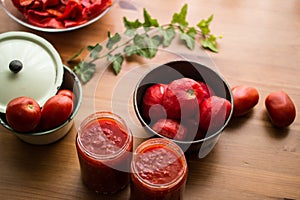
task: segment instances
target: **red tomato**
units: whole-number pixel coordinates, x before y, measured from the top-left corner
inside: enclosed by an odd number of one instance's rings
[[[256,106],[259,100],[259,94],[257,90],[253,87],[251,87],[244,85],[240,85],[232,88],[232,93],[234,100],[234,105],[233,116],[242,116],[248,113],[252,108]]]
[[[71,90],[66,89],[62,89],[58,91],[57,95],[61,95],[66,96],[72,99],[74,104],[75,104],[76,100],[75,95]]]
[[[204,96],[203,94],[204,98],[209,98],[210,96],[214,96],[215,94],[215,93],[209,85],[201,81],[197,81],[201,86],[203,88]]]
[[[268,95],[265,100],[265,104],[268,114],[270,120],[273,124],[273,125],[277,127],[282,128],[286,127],[293,123],[295,119],[296,113],[296,109],[294,104],[291,98],[285,92],[281,91],[277,91]]]
[[[199,121],[200,119],[199,125],[201,129],[205,132],[207,132],[212,133],[220,129],[224,124],[228,118],[231,110],[231,104],[227,99],[216,96],[212,96],[212,97],[205,99],[200,106],[200,114]]]
[[[160,83],[152,85],[153,86],[148,87],[143,97],[143,102],[142,109],[143,117],[144,117],[148,120],[155,121],[161,118],[165,118],[166,115],[163,107],[162,106],[162,98],[167,87],[167,85],[165,84],[158,84]]]
[[[185,138],[186,141],[190,141],[202,139],[204,136],[202,132],[199,128],[199,121],[198,117],[194,116],[193,117],[181,120],[181,122],[187,129],[187,136]]]
[[[185,126],[181,125],[178,121],[171,119],[159,119],[154,125],[153,123],[152,129],[159,134],[168,138],[178,140],[183,140],[185,139],[187,134],[187,130]]]
[[[71,114],[73,109],[73,101],[69,97],[62,95],[55,95],[47,100],[43,107],[41,111],[41,129],[44,130],[49,130],[54,128],[62,124],[67,121]]]
[[[171,82],[168,86],[163,97],[162,104],[166,110],[168,118],[181,119],[186,118],[191,116],[195,114],[199,109],[199,103],[203,101],[205,92],[202,86],[196,81],[192,79],[188,78],[181,78]]]
[[[21,96],[23,97],[18,97],[14,99],[9,102],[6,108],[6,119],[11,128],[18,132],[30,132],[35,130],[39,124],[40,123],[41,115],[41,110],[39,104],[33,99],[29,97]]]

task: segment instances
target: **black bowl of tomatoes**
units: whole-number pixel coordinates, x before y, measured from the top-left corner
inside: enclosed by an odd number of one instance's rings
[[[230,87],[223,77],[216,71],[197,62],[185,60],[179,60],[166,63],[152,69],[140,79],[134,91],[133,100],[135,113],[143,127],[154,137],[161,137],[169,139],[178,144],[186,153],[197,153],[199,158],[205,157],[213,148],[217,142],[219,137],[231,118],[233,111],[233,98]]]
[[[74,72],[68,67],[64,66],[63,68],[64,72],[61,86],[58,89],[56,94],[52,96],[41,106],[32,98],[21,96],[10,101],[7,105],[6,112],[4,113],[0,113],[0,121],[1,125],[16,135],[21,140],[31,144],[40,145],[50,144],[59,140],[65,136],[70,130],[73,124],[74,118],[79,110],[82,99],[82,90],[80,81]],[[22,111],[27,117],[27,124],[24,118],[19,121],[17,114],[17,109]],[[23,108],[25,104],[27,108]]]

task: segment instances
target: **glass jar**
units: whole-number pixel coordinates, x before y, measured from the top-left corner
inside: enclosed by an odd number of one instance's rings
[[[187,176],[187,163],[183,152],[179,146],[170,140],[162,138],[153,138],[141,143],[134,152],[131,164],[131,195],[130,199],[134,200],[139,199],[148,200],[158,200],[162,199],[167,200],[178,200],[183,199],[183,194],[185,187]]]
[[[87,117],[80,125],[76,138],[76,146],[81,172],[82,180],[85,185],[92,190],[96,191],[97,193],[108,194],[116,193],[126,187],[130,181],[130,165],[132,156],[133,138],[131,133],[124,120],[119,116],[110,112],[97,112]]]

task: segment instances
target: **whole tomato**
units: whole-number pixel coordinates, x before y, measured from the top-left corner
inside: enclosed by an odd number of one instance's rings
[[[185,139],[187,134],[187,130],[185,126],[180,124],[178,121],[171,119],[161,119],[152,125],[152,129],[156,132],[168,138],[177,140],[181,140],[181,141]]]
[[[265,100],[265,104],[268,114],[270,120],[273,124],[273,125],[277,127],[282,128],[286,127],[293,123],[295,119],[296,115],[296,109],[294,104],[292,100],[288,95],[288,94],[283,91],[277,91],[272,93],[271,93],[267,96]]]
[[[174,80],[170,83],[166,89],[165,93],[163,97],[162,104],[165,109],[167,113],[168,118],[179,119],[183,119],[189,117],[193,115],[199,111],[199,106],[200,102],[202,102],[205,97],[205,93],[203,87],[196,81],[190,78],[182,78]]]
[[[197,81],[201,86],[203,89],[203,94],[204,92],[203,97],[205,98],[209,98],[211,96],[215,96],[215,93],[210,86],[202,81]]]
[[[143,117],[148,120],[155,121],[161,118],[165,118],[166,115],[164,109],[162,105],[162,99],[164,94],[167,87],[167,85],[166,84],[162,84],[158,83],[153,85],[148,88],[147,89],[143,97],[142,105],[142,109]]]
[[[252,108],[256,106],[259,100],[259,94],[257,90],[253,87],[248,86],[244,85],[238,85],[240,86],[236,86],[231,89],[234,101],[234,105],[233,116],[238,117],[238,116],[242,116],[248,113]]]
[[[57,94],[58,95],[63,95],[68,97],[72,99],[74,104],[75,104],[75,100],[76,101],[75,95],[71,90],[67,89],[60,89]]]
[[[212,96],[212,97],[205,99],[200,106],[200,114],[199,121],[200,119],[199,125],[201,130],[205,132],[212,133],[220,129],[224,124],[228,118],[231,110],[231,104],[227,99],[220,97],[216,96]]]
[[[194,116],[192,117],[181,120],[181,124],[182,122],[183,126],[185,126],[187,130],[187,134],[186,135],[185,140],[188,141],[198,140],[203,138],[203,134],[199,127],[199,118],[196,116]]]
[[[11,128],[18,132],[30,132],[35,130],[38,126],[40,122],[41,116],[41,110],[39,104],[32,98],[24,96],[22,96],[11,100],[8,104],[6,108],[6,119]]]
[[[41,113],[41,124],[40,126],[42,130],[49,130],[54,128],[62,124],[67,121],[71,114],[73,109],[73,101],[69,97],[62,95],[56,95],[48,99],[42,108]]]

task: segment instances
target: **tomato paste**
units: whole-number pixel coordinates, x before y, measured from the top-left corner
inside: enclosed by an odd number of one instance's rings
[[[185,186],[187,175],[187,166],[184,154],[179,146],[169,140],[161,138],[154,138],[156,139],[151,139],[144,142],[136,149],[133,155],[133,159],[131,165],[132,174],[131,175],[131,199],[156,200],[154,199],[175,200],[183,199],[183,193]]]
[[[133,142],[132,136],[130,131],[126,125],[125,121],[115,114],[108,112],[98,112],[91,115],[83,121],[78,130],[76,141],[76,145],[81,171],[82,181],[87,187],[99,193],[108,194],[114,193],[124,188],[130,181],[130,177],[129,173],[132,154]]]

